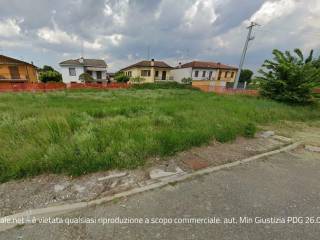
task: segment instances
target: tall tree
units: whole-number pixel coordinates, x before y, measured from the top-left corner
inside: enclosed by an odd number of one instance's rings
[[[242,69],[240,74],[239,81],[240,82],[242,83],[247,82],[248,85],[251,82],[253,74],[253,73],[254,72],[249,69]]]
[[[260,91],[263,96],[279,101],[283,102],[301,104],[305,104],[313,102],[314,100],[312,93],[313,88],[319,83],[320,75],[320,69],[315,67],[313,61],[313,52],[312,50],[306,59],[299,48],[294,50],[294,55],[288,51],[282,52],[276,49],[272,51],[274,56],[273,60],[266,60],[259,71],[261,75],[257,78],[260,83]]]

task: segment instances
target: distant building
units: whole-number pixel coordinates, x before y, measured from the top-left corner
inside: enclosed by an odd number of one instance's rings
[[[191,78],[193,82],[193,85],[199,84],[203,85],[207,85],[218,86],[226,87],[228,83],[234,83],[238,68],[219,63],[214,62],[200,61],[193,61],[188,63],[182,64],[171,70],[171,75],[173,78],[173,80],[181,83],[182,78]]]
[[[0,56],[0,82],[28,82],[32,83],[34,82],[38,82],[38,74],[37,70],[38,68],[31,63],[30,63],[16,59],[7,56],[1,55]]]
[[[119,70],[125,73],[124,74],[130,77],[139,77],[144,78],[145,82],[167,81],[170,80],[170,72],[172,68],[171,66],[170,66],[166,63],[162,61],[156,61],[153,59],[150,61],[141,61],[139,62],[122,69],[123,70]]]
[[[104,60],[96,59],[92,59],[78,58],[80,59],[71,60],[67,60],[60,63],[59,64],[61,68],[62,78],[63,76],[63,82],[67,83],[74,82],[80,82],[79,77],[82,73],[87,73],[93,77],[97,82],[103,82],[107,81],[107,65]]]
[[[115,81],[115,73],[112,73],[108,72],[107,75],[107,79],[112,82]]]

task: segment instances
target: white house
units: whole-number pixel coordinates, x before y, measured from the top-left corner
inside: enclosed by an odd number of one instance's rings
[[[237,68],[223,64],[219,63],[202,61],[193,61],[188,63],[182,64],[180,63],[176,68],[172,69],[170,74],[173,78],[173,80],[180,83],[183,78],[192,78],[193,83],[198,82],[209,84],[215,86],[221,86],[225,87],[228,82],[234,82],[237,71]]]
[[[87,73],[91,75],[96,81],[101,82],[106,81],[107,79],[107,65],[104,60],[96,59],[90,59],[78,58],[80,59],[71,60],[67,60],[60,63],[59,64],[61,68],[62,78],[63,76],[63,82],[67,83],[76,82],[80,82],[79,77],[82,73]]]

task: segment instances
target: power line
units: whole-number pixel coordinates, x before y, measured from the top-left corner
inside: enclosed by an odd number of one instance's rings
[[[245,59],[246,54],[248,47],[250,41],[254,40],[254,38],[255,37],[251,36],[253,28],[253,27],[258,26],[260,25],[254,22],[251,22],[250,26],[247,28],[249,29],[246,41],[244,46],[242,55],[240,61],[239,68],[236,77],[235,83],[233,88],[236,89],[238,88],[239,78],[240,78],[241,70],[242,70]]]

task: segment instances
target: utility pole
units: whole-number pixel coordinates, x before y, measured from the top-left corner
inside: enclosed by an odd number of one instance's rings
[[[241,70],[242,70],[246,55],[247,49],[248,49],[248,45],[251,40],[254,40],[254,37],[251,36],[253,28],[253,27],[258,26],[260,25],[254,22],[251,22],[250,26],[246,28],[248,28],[249,29],[247,37],[244,48],[242,54],[240,62],[238,71],[236,77],[235,83],[233,88],[236,89],[238,88],[239,78],[240,78]]]

